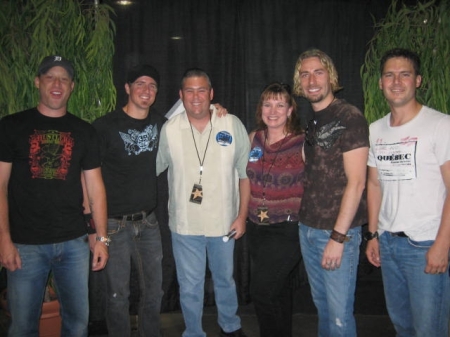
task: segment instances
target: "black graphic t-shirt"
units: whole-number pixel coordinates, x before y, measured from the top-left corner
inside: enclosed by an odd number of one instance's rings
[[[156,158],[159,142],[159,133],[166,118],[151,110],[146,119],[135,119],[126,114],[122,109],[118,109],[98,119],[93,124],[99,134],[102,160],[102,172],[107,194],[108,216],[111,217],[135,213],[141,211],[150,211],[156,207],[157,201]]]
[[[305,157],[305,170],[304,193],[299,214],[299,218],[302,223],[308,226],[320,229],[333,229],[340,207],[342,198],[347,182],[344,169],[343,153],[362,147],[369,147],[368,125],[362,113],[354,106],[349,104],[343,100],[337,99],[330,106],[323,110],[315,113],[314,120],[309,122],[307,135],[304,147]],[[350,227],[362,226],[366,221],[365,203],[364,196]]]
[[[82,192],[80,177],[82,170],[89,170],[100,166],[98,139],[94,128],[88,123],[68,113],[60,118],[45,117],[34,108],[4,117],[0,122],[0,161],[12,163],[12,169],[8,187],[8,195],[10,230],[13,242],[27,244],[38,244],[57,243],[73,239],[86,234],[86,227],[83,219]]]

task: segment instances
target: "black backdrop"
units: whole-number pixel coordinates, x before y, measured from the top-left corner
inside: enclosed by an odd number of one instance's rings
[[[363,97],[359,72],[363,61],[367,43],[373,35],[373,18],[382,18],[391,0],[147,0],[135,1],[129,6],[121,6],[110,0],[112,6],[115,10],[117,28],[114,67],[115,84],[118,90],[118,105],[124,105],[126,98],[123,87],[126,72],[130,65],[139,61],[153,64],[161,73],[161,85],[154,108],[164,114],[177,101],[180,78],[186,69],[194,66],[202,68],[210,74],[215,92],[214,101],[222,103],[232,113],[240,117],[249,130],[254,127],[254,113],[259,95],[265,85],[276,80],[291,84],[295,62],[300,53],[308,48],[315,47],[323,50],[333,58],[339,73],[341,85],[345,88],[339,95],[363,110]],[[301,103],[300,114],[306,114],[309,106]]]
[[[391,1],[387,0],[147,0],[133,1],[132,6],[120,6],[115,1],[107,0],[116,11],[116,53],[114,59],[114,81],[118,91],[118,107],[125,104],[124,80],[128,68],[138,62],[150,63],[160,71],[161,79],[157,100],[153,108],[164,115],[178,99],[179,82],[183,73],[189,67],[201,67],[209,73],[215,90],[214,102],[219,102],[243,121],[249,131],[254,127],[254,111],[261,91],[266,84],[275,80],[292,84],[293,70],[298,56],[304,50],[313,47],[320,48],[333,58],[339,73],[340,84],[345,88],[337,95],[358,106],[363,112],[363,96],[359,72],[362,65],[367,44],[373,34],[373,22],[383,17]],[[163,311],[174,309],[178,306],[176,279],[166,212],[167,188],[165,177],[161,177],[159,183],[160,206],[158,212],[163,239],[164,259],[164,290]],[[237,245],[237,267],[238,289],[241,302],[248,301],[248,263],[245,240]],[[305,123],[311,113],[309,104],[299,99],[300,115]],[[90,315],[103,315],[102,306],[94,303]],[[99,303],[99,296],[94,286],[93,291]],[[137,295],[134,290],[132,312]]]

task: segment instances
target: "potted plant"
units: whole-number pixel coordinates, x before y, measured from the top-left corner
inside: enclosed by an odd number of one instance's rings
[[[57,297],[56,288],[54,285],[52,273],[50,273],[45,292],[44,297],[41,314],[39,328],[39,337],[60,337],[62,319],[60,313],[60,305]]]
[[[52,274],[50,274],[44,296],[39,326],[39,337],[60,337],[61,325],[60,306],[55,289],[53,282]],[[0,296],[0,306],[9,317],[8,305],[7,307],[7,287],[1,291]]]

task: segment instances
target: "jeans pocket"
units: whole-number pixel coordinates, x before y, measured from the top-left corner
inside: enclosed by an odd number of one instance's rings
[[[142,221],[145,226],[148,227],[154,227],[158,226],[158,222],[156,216],[154,212],[152,212]]]
[[[122,220],[112,219],[108,219],[107,228],[107,232],[109,236],[116,234],[122,230],[123,229],[122,222],[123,222]]]
[[[424,249],[428,250],[432,245],[434,242],[434,240],[418,241],[413,240],[410,238],[408,238],[408,243],[412,246],[419,249]]]

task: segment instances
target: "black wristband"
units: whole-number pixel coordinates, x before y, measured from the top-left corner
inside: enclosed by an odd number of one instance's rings
[[[92,217],[92,214],[90,213],[86,214],[84,214],[84,220],[87,227],[87,233],[90,234],[95,234],[96,232],[95,223]]]

